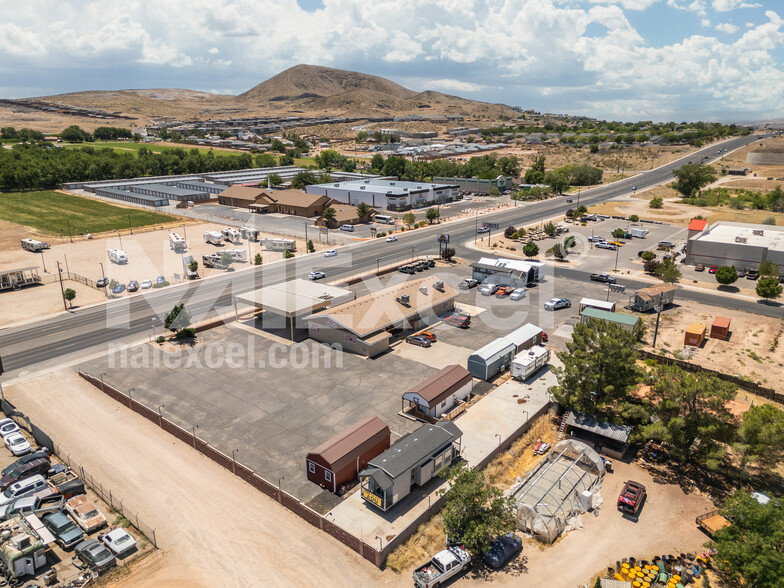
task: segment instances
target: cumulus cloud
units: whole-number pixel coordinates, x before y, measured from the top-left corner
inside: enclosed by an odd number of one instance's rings
[[[747,2],[743,0],[712,0],[713,9],[717,11],[730,11],[739,8],[753,8],[763,6],[759,3],[753,2]]]
[[[433,80],[424,80],[425,87],[450,92],[477,92],[485,88],[484,86],[475,83],[453,79],[435,79]]]
[[[726,32],[724,33],[732,34],[738,31],[739,27],[730,23],[722,23],[715,26],[715,29],[721,32]]]

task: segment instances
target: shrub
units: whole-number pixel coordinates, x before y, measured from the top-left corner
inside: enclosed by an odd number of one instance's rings
[[[513,226],[508,226],[504,231],[504,237],[508,239],[515,238],[515,236],[517,232],[516,228]]]
[[[165,338],[162,334],[161,336],[158,336],[156,340],[158,344],[166,342],[165,341]]]
[[[761,224],[766,225],[776,225],[776,220],[774,216],[769,216],[767,217],[761,221]]]
[[[192,338],[196,336],[196,332],[194,328],[184,328],[176,332],[175,337],[176,340],[184,340],[182,339]]]
[[[284,259],[288,259],[294,257],[294,255],[289,249],[285,249],[283,255]]]
[[[663,200],[662,198],[657,196],[657,197],[652,198],[650,202],[649,203],[649,208],[654,209],[661,209],[663,206]]]

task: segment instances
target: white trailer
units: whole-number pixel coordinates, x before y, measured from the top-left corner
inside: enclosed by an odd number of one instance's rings
[[[549,362],[550,356],[550,350],[542,346],[535,346],[531,348],[523,351],[514,357],[510,364],[510,372],[513,378],[520,380],[524,380],[535,374],[538,370]]]
[[[233,228],[229,227],[224,227],[221,231],[225,241],[232,243],[240,243],[242,237],[240,232]]]
[[[580,302],[579,309],[579,313],[582,313],[585,308],[589,307],[610,312],[615,312],[616,307],[616,303],[614,302],[605,301],[587,298],[583,298]]]
[[[128,262],[128,257],[126,252],[122,250],[118,249],[108,249],[107,253],[109,261],[119,264],[123,264]]]
[[[248,240],[253,241],[257,241],[259,237],[260,231],[256,229],[249,227],[242,227],[240,231],[242,237]]]
[[[45,249],[49,249],[49,244],[45,243],[32,239],[27,238],[21,240],[21,247],[27,251],[36,252],[40,252]]]
[[[632,236],[633,237],[642,238],[646,238],[647,235],[649,231],[646,229],[637,227],[634,227],[630,228],[629,232]]]
[[[247,261],[247,250],[243,249],[225,249],[220,253],[227,253],[231,255],[234,261],[238,261],[243,262]]]
[[[275,251],[283,251],[288,250],[292,252],[296,250],[296,242],[292,239],[279,239],[267,238],[261,240],[261,244],[264,249]]]
[[[170,233],[169,238],[170,247],[172,250],[183,249],[187,247],[186,241],[177,233]]]
[[[206,231],[203,235],[204,242],[210,244],[217,245],[221,245],[223,242],[223,236],[220,232],[214,231]]]

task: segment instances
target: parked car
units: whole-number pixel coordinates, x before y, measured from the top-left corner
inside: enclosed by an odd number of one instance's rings
[[[350,232],[354,232],[355,228],[353,225],[347,224],[345,224],[340,226],[340,230],[343,231]]]
[[[34,452],[18,458],[18,459],[11,464],[7,466],[0,472],[0,476],[4,476],[14,471],[18,467],[26,463],[35,459],[44,458],[48,459],[49,451],[45,448],[39,448]]]
[[[3,436],[3,442],[13,455],[20,456],[29,453],[32,449],[30,444],[22,434],[18,432],[13,432]]]
[[[432,345],[431,341],[426,337],[417,335],[413,335],[406,338],[406,342],[415,345],[422,347],[428,348]]]
[[[433,343],[437,342],[437,336],[433,333],[429,331],[424,331],[419,333],[418,332],[417,336],[425,337]]]
[[[637,482],[629,480],[625,484],[619,496],[617,503],[617,507],[619,511],[629,514],[637,514],[643,503],[647,494],[645,486]]]
[[[547,333],[546,332],[542,332],[542,342],[545,343],[549,341],[549,337]]]
[[[0,506],[13,502],[17,498],[28,496],[47,489],[47,483],[45,478],[39,474],[23,479],[12,484],[0,494]]]
[[[714,274],[717,272],[718,268],[718,266],[714,265],[710,267],[708,271],[709,274]]]
[[[514,290],[514,288],[510,286],[504,286],[499,286],[498,290],[494,293],[497,298],[502,298],[506,296],[511,294]]]
[[[589,243],[590,242],[602,242],[606,240],[602,237],[598,236],[592,236],[588,238]]]
[[[566,203],[572,203],[573,201],[573,199],[569,198],[567,198],[566,201]]]
[[[54,512],[43,517],[43,523],[53,534],[58,544],[64,549],[69,549],[79,543],[84,538],[84,534],[63,512]]]
[[[4,436],[8,434],[21,431],[19,427],[14,420],[9,418],[5,418],[0,421],[0,436]]]
[[[332,249],[330,250],[326,250],[323,255],[325,257],[331,257],[339,255],[336,249]]]
[[[398,238],[396,236],[392,235],[391,235],[387,237],[385,241],[388,242],[394,242],[398,241]]]
[[[489,550],[482,556],[485,564],[494,569],[500,569],[523,550],[522,539],[517,535],[513,533],[508,533],[497,538],[492,544]]]
[[[698,272],[701,272],[705,270],[705,266],[703,264],[699,263],[697,264],[696,264],[694,269]]]
[[[107,519],[86,495],[77,495],[68,500],[66,504],[65,509],[79,527],[87,534],[89,534],[102,528],[108,524]]]
[[[135,292],[139,290],[139,286],[138,282],[134,281],[130,281],[128,284],[127,288],[128,292]]]
[[[7,520],[17,515],[24,516],[33,514],[40,518],[50,513],[62,511],[65,502],[64,497],[57,495],[51,495],[43,497],[32,495],[15,499],[14,501],[0,507],[0,521]]]
[[[658,246],[664,248],[671,248],[675,247],[674,243],[665,240],[663,241],[658,242]]]
[[[125,284],[119,284],[114,288],[112,289],[112,293],[116,295],[121,293],[125,291],[126,287]]]
[[[485,284],[479,288],[479,293],[486,296],[490,296],[494,294],[499,290],[499,286],[495,284]]]
[[[37,474],[45,475],[49,471],[51,464],[48,458],[44,457],[38,457],[38,458],[28,461],[16,467],[0,478],[0,489],[4,489],[15,482]]]
[[[98,536],[108,548],[116,555],[121,555],[130,551],[136,547],[136,542],[133,536],[124,529],[122,528],[116,528],[102,536]]]
[[[756,270],[750,270],[746,272],[746,279],[751,280],[757,280],[759,277],[759,272]]]
[[[326,277],[326,274],[322,271],[313,271],[308,274],[308,279],[312,280],[316,280],[321,279]]]
[[[472,196],[467,196],[463,199],[468,200],[472,200]]]
[[[604,273],[600,274],[595,273],[590,275],[590,280],[606,283],[610,283],[613,284],[617,281],[615,277],[609,274]]]
[[[477,231],[478,234],[487,233],[489,233],[491,228],[483,226],[478,228]]]
[[[598,248],[610,250],[617,250],[618,246],[612,243],[604,241],[603,241],[596,243],[596,247]]]
[[[454,314],[445,318],[444,323],[448,325],[457,327],[462,328],[469,328],[471,320],[470,316],[465,315],[461,314]]]
[[[166,281],[165,277],[163,276],[157,276],[156,280],[156,284],[164,284]]]
[[[109,281],[107,278],[103,277],[97,280],[96,285],[97,288],[104,288],[108,285]]]
[[[547,301],[544,305],[544,310],[557,310],[563,308],[570,308],[571,304],[570,300],[565,298],[554,298]]]
[[[511,300],[520,300],[524,298],[527,294],[527,289],[525,288],[517,288],[511,292],[510,297]]]
[[[458,284],[458,288],[464,290],[468,290],[478,285],[478,281],[472,278],[466,278]]]
[[[152,286],[152,280],[151,280],[147,279],[149,280],[144,280],[141,284],[141,289],[150,289]]]
[[[83,481],[71,470],[67,470],[58,473],[52,474],[48,481],[49,486],[55,493],[63,495],[67,500],[76,495],[85,493],[85,486]]]
[[[83,565],[78,567],[86,567],[100,574],[114,566],[116,564],[116,560],[114,556],[107,547],[95,539],[87,539],[77,544],[75,550],[75,559],[81,560]]]

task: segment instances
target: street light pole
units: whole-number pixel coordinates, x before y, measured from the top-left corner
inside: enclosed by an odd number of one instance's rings
[[[70,220],[68,219],[66,219],[68,224],[68,229],[70,242],[73,243],[72,232],[71,233]]]
[[[119,230],[117,231],[120,244],[120,249],[122,249],[122,240],[120,231]]]
[[[196,434],[196,429],[199,428],[199,425],[197,424],[192,427],[193,445],[194,449],[196,449],[196,439],[197,441]]]
[[[240,450],[238,449],[234,449],[232,452],[232,460],[233,472],[236,476],[236,461],[235,454]]]
[[[614,271],[617,271],[618,259],[620,248],[618,245],[615,245],[616,249],[616,254],[615,267]]]
[[[64,289],[62,281],[62,271],[60,267],[60,262],[56,262],[58,271],[59,282],[61,289],[62,297],[65,311],[69,310],[68,309],[66,303],[64,292]]]
[[[40,250],[42,260],[43,268],[44,273],[48,273],[46,269],[45,260],[43,252],[43,249]]]
[[[133,235],[131,219],[131,214],[129,210],[128,214],[129,226],[130,234]]]

